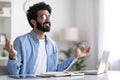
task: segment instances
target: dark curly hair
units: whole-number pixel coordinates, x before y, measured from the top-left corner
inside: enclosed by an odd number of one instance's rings
[[[31,19],[35,19],[36,21],[37,17],[37,12],[40,10],[48,10],[48,11],[51,15],[52,10],[50,6],[51,5],[49,5],[44,2],[40,2],[40,3],[35,4],[32,6],[30,6],[26,13],[28,21],[32,28],[33,28],[33,26],[31,22],[30,23]]]

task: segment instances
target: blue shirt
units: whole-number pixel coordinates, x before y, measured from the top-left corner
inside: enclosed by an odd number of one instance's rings
[[[34,67],[38,53],[39,39],[38,37],[33,30],[31,32],[26,34],[22,36],[17,37],[14,42],[13,46],[14,48],[17,52],[17,56],[16,60],[10,60],[9,58],[7,66],[8,70],[8,73],[12,75],[21,74],[33,74]],[[71,57],[64,61],[60,63],[58,63],[58,50],[55,43],[54,42],[54,41],[47,37],[46,36],[45,42],[46,40],[46,44],[47,60],[47,70],[45,71],[50,72],[50,71],[54,72],[67,70],[70,66],[76,62],[78,60],[75,58],[76,57],[72,55]]]

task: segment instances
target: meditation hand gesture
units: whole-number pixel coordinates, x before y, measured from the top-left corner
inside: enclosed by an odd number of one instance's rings
[[[91,49],[90,46],[87,45],[86,47],[86,44],[82,43],[84,44],[80,43],[82,44],[79,44],[75,50],[75,56],[77,59],[88,55],[89,54]]]
[[[5,48],[9,53],[9,58],[12,59],[16,59],[17,53],[17,52],[13,47],[13,46],[8,38],[6,38]]]

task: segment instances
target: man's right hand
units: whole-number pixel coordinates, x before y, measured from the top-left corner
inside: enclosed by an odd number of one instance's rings
[[[15,60],[17,56],[17,52],[13,47],[12,43],[11,45],[10,39],[6,38],[5,48],[9,53],[9,59]]]

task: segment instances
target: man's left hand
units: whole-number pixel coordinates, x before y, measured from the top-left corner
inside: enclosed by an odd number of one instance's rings
[[[80,50],[80,49],[79,45],[75,50],[75,56],[77,59],[88,55],[90,53],[91,47],[90,47],[86,50],[82,50],[84,51]]]

